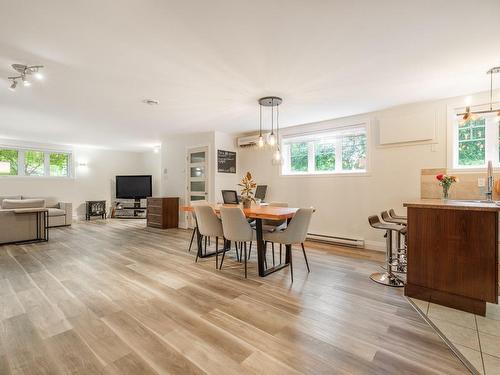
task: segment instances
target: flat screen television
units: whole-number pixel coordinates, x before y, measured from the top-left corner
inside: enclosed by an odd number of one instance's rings
[[[122,175],[120,176],[116,176],[116,198],[127,199],[135,199],[135,200],[147,198],[152,196],[152,175]]]

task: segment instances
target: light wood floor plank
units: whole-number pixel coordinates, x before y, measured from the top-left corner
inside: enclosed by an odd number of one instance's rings
[[[290,283],[289,269],[284,269],[265,278],[258,278],[255,247],[249,262],[249,279],[243,278],[243,265],[236,261],[234,249],[227,253],[222,272],[215,269],[214,258],[201,259],[195,264],[195,252],[187,252],[191,231],[177,229],[161,230],[146,228],[143,220],[97,220],[89,222],[77,222],[70,227],[52,229],[49,243],[0,246],[0,373],[11,374],[212,374],[382,374],[421,373],[452,374],[467,373],[467,369],[414,310],[404,297],[401,289],[387,288],[370,281],[369,274],[377,270],[384,255],[378,252],[310,243],[306,245],[312,273],[307,272],[300,248],[294,247],[294,284]],[[273,262],[268,250],[268,263]]]

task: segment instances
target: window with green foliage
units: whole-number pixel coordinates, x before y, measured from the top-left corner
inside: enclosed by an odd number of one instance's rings
[[[457,120],[454,147],[454,168],[482,168],[486,167],[488,161],[492,160],[495,166],[500,167],[500,133],[499,129],[500,125],[500,119],[493,113],[464,122],[458,117]]]
[[[283,157],[282,174],[287,175],[314,174],[328,174],[362,172],[366,172],[367,158],[367,146],[366,125],[354,125],[325,131],[320,131],[299,135],[287,136],[283,137],[282,145]]]
[[[68,176],[69,164],[69,155],[66,153],[51,153],[49,156],[50,176],[60,176],[58,177]]]
[[[0,175],[18,175],[18,166],[19,154],[18,150],[8,149],[0,149]]]
[[[44,153],[41,151],[25,151],[24,156],[24,166],[25,164],[24,174],[27,176],[43,176],[45,173],[45,164]]]
[[[53,152],[38,150],[27,150],[20,148],[0,148],[0,176],[42,176],[69,177],[71,174],[71,153],[67,152]]]
[[[315,147],[315,171],[335,171],[335,144],[330,142],[326,143],[316,142]]]
[[[290,169],[295,172],[306,172],[308,169],[308,144],[304,142],[298,143],[290,143]]]

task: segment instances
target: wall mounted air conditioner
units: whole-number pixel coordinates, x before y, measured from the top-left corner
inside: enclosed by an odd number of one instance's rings
[[[237,141],[238,147],[242,147],[243,148],[256,146],[259,138],[259,134],[257,132],[256,134],[248,136],[238,138]],[[262,134],[264,139],[265,140],[266,140],[269,133]]]

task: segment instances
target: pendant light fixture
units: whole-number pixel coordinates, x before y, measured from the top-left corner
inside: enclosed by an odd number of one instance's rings
[[[490,76],[490,101],[488,110],[482,110],[472,111],[470,105],[466,105],[464,112],[456,114],[461,117],[460,123],[465,123],[476,120],[481,114],[485,114],[492,113],[496,112],[496,116],[500,121],[500,108],[493,109],[493,74],[500,73],[500,66],[494,67],[487,71]]]
[[[275,96],[269,96],[267,97],[263,97],[258,100],[260,107],[260,119],[259,138],[257,142],[258,147],[260,148],[264,146],[264,138],[262,134],[262,107],[271,107],[271,132],[267,138],[267,144],[272,147],[277,147],[273,152],[273,162],[281,163],[281,152],[279,142],[279,105],[283,102],[282,98]],[[276,106],[276,131],[275,133],[274,120],[274,109]]]
[[[12,91],[15,91],[19,81],[21,81],[25,87],[31,86],[31,76],[35,77],[37,80],[41,80],[44,78],[42,73],[39,71],[44,67],[41,65],[35,65],[31,66],[20,64],[12,64],[11,66],[18,74],[18,75],[7,77],[11,84],[8,88]]]

